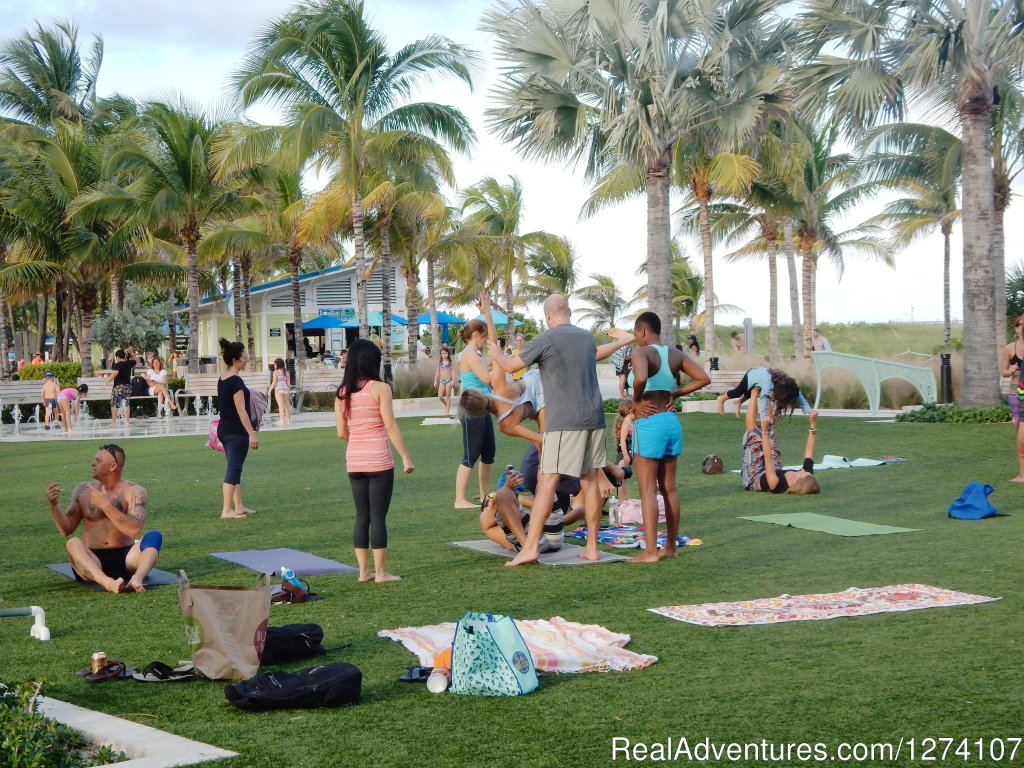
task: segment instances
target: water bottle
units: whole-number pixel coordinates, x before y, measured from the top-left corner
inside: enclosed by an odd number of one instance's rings
[[[306,591],[303,585],[292,570],[284,566],[282,566],[280,570],[282,580],[292,586],[304,592]]]
[[[620,525],[619,508],[619,500],[614,496],[609,499],[608,504],[609,526],[616,529]]]

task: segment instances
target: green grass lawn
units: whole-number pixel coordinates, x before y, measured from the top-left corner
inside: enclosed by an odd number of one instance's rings
[[[29,618],[0,620],[0,675],[8,679],[43,679],[46,694],[237,751],[231,766],[610,766],[613,736],[654,743],[670,737],[723,742],[871,742],[930,737],[1018,737],[1024,686],[1021,658],[1024,623],[1019,543],[1024,532],[1020,487],[1006,481],[1016,472],[1011,425],[950,426],[821,419],[819,451],[855,457],[905,456],[908,462],[875,469],[830,470],[821,474],[822,496],[794,498],[742,492],[737,475],[702,476],[698,468],[705,453],[716,452],[735,469],[742,427],[733,419],[699,414],[684,416],[686,451],[679,467],[684,533],[704,540],[672,562],[640,567],[621,563],[580,568],[503,568],[504,561],[447,546],[449,540],[480,538],[476,512],[451,510],[453,473],[461,451],[459,429],[401,423],[418,469],[412,477],[398,477],[390,517],[390,569],[404,578],[395,585],[357,584],[354,573],[313,578],[312,587],[327,599],[309,605],[272,607],[271,624],[313,621],[323,625],[329,660],[354,662],[364,673],[362,705],[348,709],[248,714],[225,703],[222,683],[142,684],[127,680],[90,686],[73,676],[96,650],[140,667],[155,659],[174,662],[187,652],[175,588],[118,596],[91,592],[42,568],[65,555],[43,496],[47,481],[58,481],[67,495],[87,474],[96,445],[88,442],[0,444],[3,497],[3,606],[44,606],[53,637],[45,644],[28,639]],[[267,433],[245,467],[245,501],[260,512],[245,522],[217,519],[224,458],[204,447],[205,436],[128,440],[126,476],[148,487],[152,525],[165,533],[162,569],[185,569],[197,583],[252,584],[253,572],[208,556],[213,551],[288,546],[351,563],[353,507],[343,465],[343,446],[330,429]],[[396,643],[375,636],[381,629],[457,620],[467,609],[596,623],[633,636],[629,648],[661,659],[647,670],[542,677],[537,693],[508,700],[430,694],[422,687],[396,681],[415,658]],[[738,600],[912,582],[1004,598],[991,604],[776,625],[712,629],[675,622],[646,611],[660,605]],[[809,511],[923,530],[899,535],[847,538],[738,520],[738,515]],[[994,506],[1013,516],[974,522],[947,520],[946,508],[971,479],[994,484]],[[806,424],[798,418],[778,429],[784,458],[799,460]],[[496,465],[519,462],[523,443],[501,437]]]

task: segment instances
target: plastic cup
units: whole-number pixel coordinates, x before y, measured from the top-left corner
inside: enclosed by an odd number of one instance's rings
[[[442,668],[435,668],[429,677],[426,684],[427,689],[431,692],[437,694],[445,692],[449,685],[449,670]]]

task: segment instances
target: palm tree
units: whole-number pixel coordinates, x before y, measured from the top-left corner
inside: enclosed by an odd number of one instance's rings
[[[204,227],[211,222],[244,214],[258,205],[258,199],[239,194],[235,184],[216,182],[218,169],[212,157],[212,147],[228,123],[228,117],[208,113],[180,97],[177,103],[149,102],[135,122],[136,132],[122,134],[113,141],[107,162],[108,172],[122,180],[122,186],[104,185],[82,196],[75,202],[73,213],[78,219],[88,222],[109,220],[127,214],[138,214],[149,227],[171,229],[186,254],[188,267],[189,326],[188,363],[191,374],[199,371],[199,333],[200,271],[197,247]]]
[[[676,340],[679,340],[684,322],[692,330],[697,323],[703,324],[703,312],[698,310],[704,306],[705,284],[703,276],[695,272],[689,257],[678,240],[672,239],[672,273],[671,287],[673,298],[673,315],[675,319]],[[649,306],[649,295],[647,286],[641,286],[630,301],[630,305]],[[740,309],[731,305],[725,305],[715,302],[716,310],[732,312]],[[649,264],[644,260],[635,271],[638,276],[646,275]]]
[[[525,156],[573,161],[585,157],[587,178],[600,181],[594,198],[606,203],[646,191],[649,288],[652,309],[667,322],[672,311],[669,213],[671,169],[677,141],[714,124],[717,141],[713,153],[733,150],[754,128],[782,90],[780,63],[789,26],[778,23],[776,0],[696,0],[669,3],[640,0],[597,0],[539,4],[529,0],[497,3],[483,15],[482,27],[496,36],[498,55],[507,62],[502,82],[495,90],[500,106],[488,112],[491,126],[504,140],[514,143]]]
[[[998,282],[1005,275],[1005,245],[1004,214],[1012,198],[1011,188],[1016,178],[1024,169],[1024,94],[1019,83],[1005,77],[998,84],[999,99],[993,108],[993,140],[992,144],[993,166],[993,272]],[[996,337],[1001,343],[1006,337],[1008,316],[1004,292],[996,290]]]
[[[907,89],[929,94],[946,84],[955,95],[955,106],[963,135],[963,190],[964,356],[961,401],[966,404],[992,406],[1000,400],[995,338],[992,332],[995,293],[1001,290],[1002,275],[994,275],[993,240],[994,192],[991,147],[994,96],[1001,72],[1018,68],[1024,61],[1024,39],[1014,27],[1019,7],[1014,2],[992,3],[987,0],[927,0],[909,5],[899,0],[877,0],[868,6],[858,0],[811,0],[801,18],[811,63],[798,73],[800,91],[809,108],[821,110],[827,106],[844,125],[858,132],[874,121],[891,118],[901,119],[906,109]]]
[[[542,303],[550,294],[557,293],[569,296],[575,291],[577,278],[576,269],[577,255],[572,244],[566,237],[546,238],[526,251],[526,265],[529,276],[527,282],[519,284],[516,296],[516,303]]]
[[[599,331],[614,327],[626,309],[630,306],[631,302],[625,300],[613,276],[600,274],[590,274],[590,279],[594,281],[593,285],[585,286],[577,290],[574,297],[586,303],[586,311],[577,318],[582,322],[591,321],[591,330],[595,333]]]
[[[866,146],[868,152],[856,171],[864,183],[885,190],[896,190],[909,195],[890,202],[882,213],[868,222],[891,228],[894,235],[892,242],[893,250],[900,250],[939,230],[943,236],[943,271],[944,345],[948,352],[951,335],[950,276],[950,240],[954,224],[960,219],[961,212],[957,204],[956,189],[961,173],[961,141],[938,126],[906,123],[886,126],[870,134]]]
[[[384,37],[368,24],[363,3],[356,0],[309,0],[271,22],[254,42],[234,82],[246,107],[262,100],[284,108],[290,135],[285,146],[292,147],[296,166],[309,162],[344,179],[344,187],[350,191],[361,336],[367,336],[363,178],[371,158],[381,158],[400,151],[405,140],[430,136],[461,152],[475,140],[471,126],[458,108],[426,102],[402,103],[419,82],[441,75],[453,75],[470,85],[475,54],[439,36],[429,36],[389,55]]]
[[[553,235],[542,231],[521,233],[524,206],[522,185],[517,177],[512,176],[506,186],[493,177],[487,177],[462,191],[462,208],[467,225],[480,231],[493,240],[486,269],[480,271],[494,283],[493,287],[501,292],[507,317],[506,336],[510,348],[515,335],[514,322],[515,285],[528,281],[527,254],[530,249],[550,249],[559,247]],[[467,275],[462,275],[465,284]]]

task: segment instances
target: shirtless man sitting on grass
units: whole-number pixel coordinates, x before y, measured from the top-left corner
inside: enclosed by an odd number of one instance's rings
[[[56,483],[49,483],[46,493],[55,524],[62,535],[67,536],[74,532],[84,520],[84,537],[69,539],[65,547],[77,581],[95,581],[110,592],[144,591],[144,580],[156,563],[162,543],[162,535],[156,531],[150,531],[139,538],[147,515],[147,495],[144,488],[121,477],[126,458],[124,450],[115,444],[105,444],[99,448],[91,464],[92,482],[81,483],[75,489],[70,506],[65,513],[59,506],[61,491]]]

